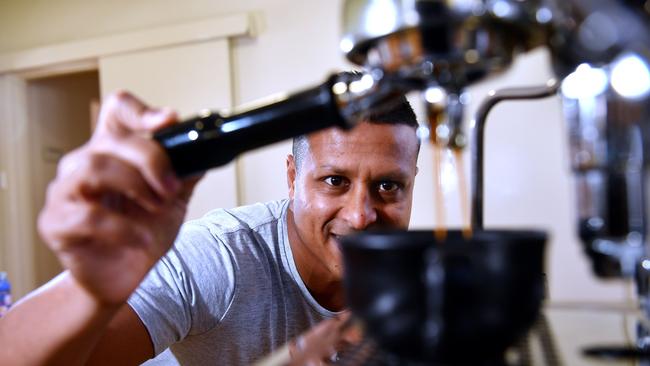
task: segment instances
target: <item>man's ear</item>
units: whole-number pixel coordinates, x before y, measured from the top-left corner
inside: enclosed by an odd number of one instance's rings
[[[290,154],[286,158],[287,179],[289,198],[294,199],[295,189],[296,169],[294,156]]]

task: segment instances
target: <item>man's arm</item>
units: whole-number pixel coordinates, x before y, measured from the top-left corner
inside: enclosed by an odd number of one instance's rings
[[[175,115],[168,111],[151,109],[128,93],[116,93],[102,107],[97,129],[88,143],[65,156],[59,165],[56,178],[49,184],[45,205],[39,217],[38,227],[41,235],[66,269],[65,273],[22,300],[0,320],[0,365],[81,365],[90,360],[115,364],[139,363],[153,355],[151,340],[146,330],[126,301],[153,266],[171,246],[180,228],[191,192],[198,179],[182,182],[177,179],[162,148],[149,137],[151,132],[175,121]]]
[[[138,365],[151,358],[154,357],[154,347],[149,334],[143,323],[133,309],[127,303],[120,308],[118,312],[109,324],[107,329],[95,348],[88,362],[89,365]]]
[[[95,365],[138,365],[153,356],[153,347],[147,331],[135,313],[127,304],[107,306],[99,303],[82,288],[75,281],[68,273],[64,273],[17,304],[0,322],[0,339],[7,340],[0,349],[0,359],[3,365],[28,365],[39,364],[62,365],[88,364]]]

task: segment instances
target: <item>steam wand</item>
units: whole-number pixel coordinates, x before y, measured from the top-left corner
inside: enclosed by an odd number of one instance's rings
[[[472,150],[472,180],[471,195],[472,199],[471,220],[472,231],[482,230],[484,223],[483,215],[484,199],[484,144],[485,126],[489,112],[500,102],[510,100],[529,100],[545,98],[556,94],[560,85],[555,79],[549,79],[546,84],[541,86],[509,88],[496,91],[490,91],[479,108],[475,118],[474,136]]]

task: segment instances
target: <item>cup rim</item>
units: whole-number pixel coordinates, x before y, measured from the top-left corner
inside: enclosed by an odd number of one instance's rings
[[[436,238],[434,230],[417,229],[419,230],[379,230],[362,232],[343,237],[340,244],[343,249],[373,249],[377,250],[398,249],[412,249],[426,247],[433,245],[458,247],[459,246],[494,245],[498,244],[507,245],[511,244],[524,245],[531,243],[545,243],[548,239],[548,234],[544,231],[537,229],[484,229],[473,232],[470,238],[466,240],[461,229],[449,229],[446,233],[446,239],[441,242]]]

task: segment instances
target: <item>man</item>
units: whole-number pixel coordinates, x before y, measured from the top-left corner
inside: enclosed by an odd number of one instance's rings
[[[63,158],[55,180],[49,185],[46,204],[39,218],[39,232],[68,270],[18,304],[0,321],[0,365],[139,364],[169,347],[182,364],[249,364],[322,320],[331,318],[344,309],[341,258],[337,243],[340,236],[376,227],[406,228],[409,221],[418,149],[415,116],[406,101],[389,113],[372,116],[349,133],[334,128],[294,140],[294,153],[287,158],[289,200],[216,211],[185,225],[178,234],[188,200],[197,180],[178,181],[161,147],[146,136],[155,130],[175,122],[176,116],[168,110],[151,109],[127,93],[117,93],[104,103],[96,132],[88,143]]]

